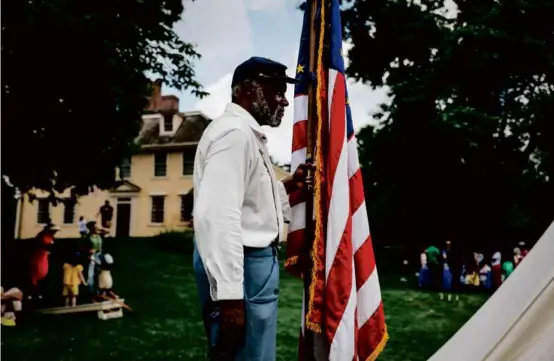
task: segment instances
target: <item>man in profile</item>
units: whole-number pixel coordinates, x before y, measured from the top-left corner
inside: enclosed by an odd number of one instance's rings
[[[196,154],[193,177],[195,198],[193,214],[196,245],[207,276],[209,295],[212,301],[204,314],[207,319],[211,360],[273,361],[276,357],[277,302],[279,291],[278,243],[284,239],[284,224],[290,217],[289,193],[302,188],[304,184],[306,167],[300,166],[295,174],[280,181],[276,180],[267,147],[267,137],[262,126],[278,127],[289,104],[285,96],[287,85],[296,81],[286,76],[286,66],[266,58],[254,57],[237,66],[232,81],[232,102],[228,104],[223,115],[212,121],[202,135]]]

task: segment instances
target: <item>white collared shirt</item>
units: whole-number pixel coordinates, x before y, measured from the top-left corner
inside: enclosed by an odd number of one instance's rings
[[[290,219],[290,207],[284,185],[275,179],[267,148],[267,138],[255,119],[244,109],[237,104],[229,103],[222,116],[212,121],[206,129],[201,137],[195,157],[193,179],[194,187],[194,209],[193,213],[196,243],[210,282],[212,300],[233,299],[243,299],[244,246],[259,248],[269,247],[278,237],[281,242],[284,237],[284,223]]]

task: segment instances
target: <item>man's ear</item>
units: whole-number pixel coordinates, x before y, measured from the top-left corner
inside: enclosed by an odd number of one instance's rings
[[[243,86],[243,90],[246,95],[251,96],[253,93],[254,95],[254,89],[257,85],[254,81],[248,80],[246,81],[245,81]]]

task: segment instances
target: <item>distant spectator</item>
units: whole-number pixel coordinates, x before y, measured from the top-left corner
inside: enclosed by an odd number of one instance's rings
[[[79,232],[81,236],[81,237],[85,237],[88,233],[87,223],[83,216],[81,216],[80,215],[78,224],[79,228]]]
[[[519,247],[521,251],[521,255],[522,259],[525,258],[529,251],[528,250],[524,241],[520,241],[522,242],[519,242]]]
[[[448,300],[451,301],[451,296],[450,292],[456,293],[456,300],[459,300],[459,295],[457,294],[460,290],[461,284],[459,281],[461,269],[462,267],[461,256],[450,240],[446,240],[441,254],[443,263],[442,290],[448,293]]]
[[[475,289],[481,285],[479,272],[481,268],[480,265],[484,258],[483,254],[476,252],[472,252],[471,256],[467,257],[467,260],[465,264],[465,273],[464,284],[471,289]]]
[[[517,267],[523,258],[521,253],[521,249],[518,247],[517,247],[513,249],[513,261],[514,267]]]
[[[513,273],[515,267],[514,266],[513,262],[509,260],[506,261],[502,263],[502,282],[505,282],[508,277]]]
[[[439,262],[439,258],[441,253],[439,249],[435,246],[431,246],[426,249],[427,265],[429,270],[431,281],[431,286],[433,290],[440,291],[442,284],[442,268]]]
[[[491,267],[483,260],[480,265],[479,273],[479,277],[480,283],[484,288],[488,290],[492,289],[492,276]]]
[[[100,209],[99,212],[101,219],[101,224],[102,228],[109,229],[110,229],[112,224],[113,214],[114,209],[113,208],[108,200],[106,200],[104,204]]]
[[[452,292],[451,294],[453,283],[453,277],[448,264],[447,262],[443,262],[442,269],[443,267],[442,276],[442,291],[446,293],[447,293],[448,302],[449,301],[451,301],[452,297]],[[443,294],[441,292],[441,299],[443,298]]]
[[[425,251],[420,254],[420,258],[421,266],[418,276],[418,283],[419,287],[424,288],[428,287],[430,283],[430,276],[427,264],[427,256],[425,252]]]
[[[70,306],[75,307],[79,293],[79,288],[80,284],[88,285],[83,275],[83,266],[78,263],[78,255],[72,255],[67,263],[64,263],[63,268],[63,289],[62,293],[65,299],[65,305],[66,307]]]
[[[474,256],[477,267],[479,268],[481,264],[484,260],[485,258],[483,254],[482,253],[474,252]]]
[[[88,246],[87,248],[94,251],[94,253],[98,252],[102,252],[102,245],[103,243],[101,235],[98,232],[95,221],[89,221],[88,223],[87,221],[88,235]]]
[[[501,256],[501,252],[495,252],[492,257],[491,267],[492,279],[493,288],[498,289],[502,283],[502,279]]]

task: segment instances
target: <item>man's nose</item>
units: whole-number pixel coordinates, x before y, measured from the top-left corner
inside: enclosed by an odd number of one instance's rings
[[[289,101],[285,98],[287,97],[283,97],[281,103],[282,106],[285,107],[289,106]]]

